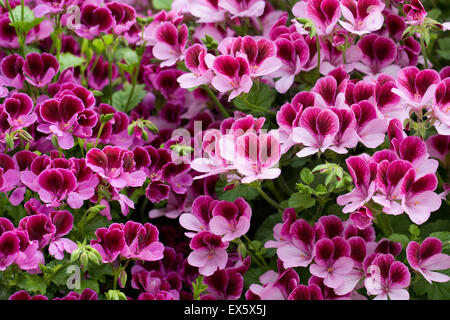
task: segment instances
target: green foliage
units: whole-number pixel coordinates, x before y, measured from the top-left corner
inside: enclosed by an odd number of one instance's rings
[[[316,199],[312,197],[310,193],[304,192],[297,192],[292,194],[288,201],[288,203],[289,207],[296,208],[298,212],[299,211],[313,207],[316,203]]]
[[[77,67],[84,63],[85,59],[82,57],[76,56],[68,52],[64,52],[66,53],[61,53],[59,57],[60,70],[61,72],[71,67]]]
[[[152,0],[153,7],[157,10],[169,10],[171,9],[172,1],[174,0]]]
[[[203,277],[204,276],[200,275],[194,280],[196,281],[192,282],[193,292],[194,300],[199,300],[201,294],[206,290],[208,286],[207,285],[203,283]]]
[[[9,18],[11,22],[10,25],[23,32],[26,34],[33,28],[40,24],[45,18],[35,18],[33,11],[28,7],[24,6],[22,12],[22,6],[18,5],[9,13]]]
[[[113,93],[112,99],[114,107],[121,111],[127,111],[132,109],[136,107],[145,97],[147,93],[145,89],[145,84],[136,84],[132,96],[131,92],[133,89],[132,85],[128,83],[125,83],[123,89],[119,91]],[[128,104],[128,101],[131,94],[131,98]]]
[[[259,83],[254,83],[249,93],[248,94],[244,93],[239,96],[233,100],[234,105],[240,110],[252,113],[264,113],[264,111],[270,108],[275,99],[276,95],[276,90],[261,82],[257,82]]]
[[[303,168],[300,174],[300,176],[303,182],[307,184],[307,185],[311,184],[314,180],[314,176],[309,168],[305,167],[306,168]]]
[[[218,181],[216,185],[216,192],[220,200],[230,201],[231,202],[235,200],[240,197],[242,197],[248,201],[252,200],[258,197],[258,192],[254,188],[247,184],[238,184],[232,189],[224,191],[224,187],[226,186],[226,182],[222,181]]]
[[[422,278],[412,285],[414,291],[417,295],[422,296],[426,295],[429,300],[450,300],[450,282],[440,283],[436,282],[432,282],[432,284],[428,283],[421,275],[416,275]],[[450,270],[445,271],[438,271],[441,273],[448,275],[450,275]]]

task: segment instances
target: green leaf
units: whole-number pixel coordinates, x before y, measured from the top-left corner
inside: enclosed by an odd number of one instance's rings
[[[442,11],[441,10],[437,8],[434,8],[429,11],[428,10],[427,17],[435,20],[436,20],[442,15]]]
[[[224,192],[223,189],[225,187],[225,183],[219,181],[216,186],[216,193],[220,196],[218,196],[220,200],[230,201],[231,202],[235,200],[240,197],[244,198],[248,201],[252,200],[258,197],[259,193],[252,187],[248,185],[244,184],[240,184],[236,186],[232,189]]]
[[[420,234],[420,230],[417,225],[413,224],[411,224],[409,228],[410,236],[411,240],[415,241],[419,239]]]
[[[14,8],[9,14],[9,18],[11,22],[11,25],[27,34],[32,28],[33,28],[42,22],[45,18],[35,18],[33,11],[29,7],[25,6],[23,8],[23,17],[22,14],[22,7],[19,5]]]
[[[304,193],[297,192],[297,193],[292,194],[288,201],[288,203],[289,207],[301,209],[307,209],[314,206],[316,202],[316,199],[311,197],[311,195]]]
[[[413,285],[414,292],[419,295],[423,295],[427,294],[428,300],[450,300],[450,282],[442,283],[435,282],[429,283],[423,278],[422,278]],[[445,271],[437,271],[450,276],[450,269]]]
[[[450,38],[440,38],[442,39],[438,39],[440,50],[437,50],[438,54],[443,58],[447,60],[450,60]]]
[[[208,286],[203,283],[203,276],[201,275],[199,275],[194,282],[192,282],[193,289],[194,293],[193,292],[194,300],[199,300],[200,294],[204,292],[207,288]]]
[[[396,234],[391,234],[389,238],[390,241],[399,242],[401,243],[403,248],[407,248],[406,247],[410,241],[408,237],[402,234],[400,234],[394,233]]]
[[[101,54],[105,49],[105,45],[103,41],[100,39],[96,39],[94,40],[93,40],[92,44],[97,54]]]
[[[9,18],[12,23],[12,21],[19,22],[32,22],[36,19],[33,12],[29,7],[25,6],[23,8],[23,20],[22,17],[22,8],[19,4],[19,6],[16,6],[14,9],[13,8],[9,14]]]
[[[127,107],[127,103],[132,89],[132,85],[128,83],[125,83],[124,88],[121,90],[114,93],[112,98],[114,107],[121,111],[126,111],[131,110],[137,106],[145,97],[147,95],[147,91],[145,89],[145,84],[136,84],[133,94]]]
[[[257,230],[255,234],[255,239],[258,240],[263,243],[273,239],[273,229],[275,225],[282,222],[282,218],[280,214],[276,213],[278,214],[273,214],[268,216],[262,223]]]
[[[59,57],[60,70],[61,72],[71,67],[77,67],[81,65],[81,64],[85,62],[85,59],[82,57],[76,56],[68,52],[64,52],[66,53],[61,53]]]
[[[300,176],[303,182],[307,184],[307,185],[311,184],[314,180],[314,176],[311,171],[310,169],[305,167],[306,168],[303,168],[300,174]]]
[[[153,7],[157,10],[170,10],[171,8],[172,0],[152,0]]]
[[[240,96],[232,100],[237,108],[246,111],[251,111],[257,113],[261,113],[261,111],[253,108],[252,105],[256,106],[263,109],[269,109],[272,105],[275,99],[276,95],[276,91],[272,88],[265,84],[261,82],[253,85],[250,91],[246,96],[246,98]],[[247,104],[250,103],[251,105]],[[248,103],[245,102],[248,101]]]
[[[328,193],[328,191],[326,187],[323,184],[319,184],[314,191],[315,194],[318,195],[324,195]]]
[[[29,292],[43,294],[47,293],[46,292],[47,286],[45,280],[40,276],[36,274],[23,273],[20,277],[17,283],[18,286],[23,289]]]
[[[137,55],[136,51],[129,48],[120,48],[116,51],[115,56],[116,60],[120,61],[121,60],[123,59],[127,64],[128,65],[136,65],[139,61],[138,55]]]

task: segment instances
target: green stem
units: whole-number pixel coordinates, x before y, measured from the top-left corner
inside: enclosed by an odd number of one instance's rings
[[[313,219],[313,223],[314,221],[315,223],[322,214],[323,210],[325,207],[326,201],[327,203],[327,198],[323,199],[320,199],[319,197],[319,204],[318,204],[316,212]]]
[[[104,127],[105,123],[101,123],[101,125],[99,131],[97,135],[96,140],[94,147],[95,148],[97,147],[100,137]]]
[[[380,228],[381,228],[385,237],[389,237],[390,235],[394,233],[393,229],[390,223],[390,221],[388,217],[384,212],[380,212],[377,216]]]
[[[133,71],[132,82],[132,86],[126,105],[125,112],[128,112],[129,105],[131,101],[137,83],[137,79],[139,74],[140,67],[142,59],[142,58],[141,54],[139,57],[139,61],[137,65]]]
[[[275,197],[276,198],[278,202],[280,202],[284,200],[279,191],[275,186],[273,180],[267,180],[266,183],[267,188],[268,188]]]
[[[117,286],[118,278],[120,273],[121,267],[119,263],[119,267],[117,269],[113,269],[114,276],[113,289],[114,290],[118,289],[117,288]]]
[[[270,204],[274,207],[281,212],[282,212],[285,210],[276,202],[266,193],[262,190],[261,186],[258,186],[255,188],[262,197]]]
[[[206,91],[208,95],[213,101],[215,103],[219,110],[225,118],[229,118],[230,116],[228,112],[227,112],[225,108],[215,95],[211,89],[207,86],[206,85],[202,87],[206,90]]]
[[[272,111],[266,109],[253,104],[248,101],[246,97],[243,100],[245,104],[251,108],[261,112],[270,114],[274,116],[276,116],[276,113]]]
[[[426,50],[423,38],[424,38],[424,32],[422,32],[420,37],[420,41],[422,53],[424,60],[424,64],[426,69],[428,69],[429,68],[427,56]]]
[[[280,175],[277,180],[280,184],[283,190],[286,194],[290,196],[293,192],[282,175]]]

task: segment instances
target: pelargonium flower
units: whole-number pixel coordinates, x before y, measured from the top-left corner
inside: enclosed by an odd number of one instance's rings
[[[341,16],[341,11],[340,2],[337,0],[327,0],[323,1],[317,0],[308,0],[307,3],[301,1],[296,3],[292,8],[292,12],[296,17],[301,18],[309,18],[313,22],[317,29],[319,35],[326,35],[330,34]]]
[[[23,71],[26,81],[30,83],[30,84],[39,88],[43,87],[49,84],[57,73],[59,69],[59,63],[53,55],[46,53],[39,54],[37,53],[29,53],[26,57],[23,67]]]
[[[276,45],[271,41],[264,38],[256,39],[250,36],[245,36],[242,38],[238,38],[234,41],[240,42],[240,49],[234,54],[237,56],[243,55],[249,63],[250,73],[252,77],[256,77],[268,75],[278,70],[281,66],[281,61],[276,56]],[[237,49],[235,43],[233,43],[233,50]]]
[[[281,145],[281,153],[283,154],[287,152],[295,143],[292,139],[293,129],[298,126],[300,117],[304,109],[311,106],[315,105],[315,95],[310,92],[303,91],[295,95],[291,102],[292,103],[286,103],[280,107],[280,109],[277,113],[276,119],[279,127],[278,132]]]
[[[19,243],[19,239],[13,231],[7,231],[0,235],[0,270],[5,271],[7,267],[14,263],[20,248]]]
[[[212,70],[208,68],[205,61],[205,57],[207,53],[206,48],[205,48],[199,44],[195,44],[188,48],[185,53],[185,62],[186,66],[192,73],[186,73],[178,77],[177,80],[179,83],[181,88],[190,88],[205,84],[209,84],[211,81],[214,75]]]
[[[416,173],[415,169],[409,169],[409,170],[404,177],[401,187],[402,197],[402,207],[403,209],[414,223],[419,225],[428,220],[430,213],[439,209],[441,205],[441,198],[434,191],[437,186],[437,179],[436,175],[430,173],[416,179]]]
[[[332,145],[330,149],[337,153],[348,153],[347,149],[354,148],[358,143],[358,135],[356,131],[356,121],[354,112],[350,109],[344,108],[332,108],[331,110],[338,116],[339,122],[339,129],[336,133]]]
[[[433,114],[436,119],[435,127],[439,134],[446,135],[450,135],[450,99],[450,78],[445,78],[438,84],[435,93],[432,105]]]
[[[337,197],[337,203],[340,205],[345,205],[342,212],[346,213],[353,212],[362,206],[371,199],[375,191],[375,180],[377,176],[377,164],[371,160],[369,156],[365,154],[362,155],[349,157],[346,161],[349,171],[355,185],[355,188],[349,193]]]
[[[237,198],[234,202],[222,201],[218,202],[212,209],[211,214],[211,219],[209,222],[209,227],[211,232],[217,235],[223,235],[223,241],[231,241],[247,233],[250,227],[250,223],[252,212],[251,208],[247,202],[242,198]]]
[[[365,270],[368,270],[367,278],[365,279],[364,284],[367,290],[368,294],[377,296],[373,300],[409,300],[409,294],[406,288],[410,285],[410,273],[407,267],[402,262],[396,261],[391,254],[376,254],[368,257],[364,262]]]
[[[235,165],[238,172],[244,176],[241,181],[244,183],[250,183],[257,180],[270,179],[275,179],[280,175],[281,171],[279,168],[274,168],[280,159],[281,155],[280,150],[280,145],[278,140],[274,135],[269,132],[268,134],[261,134],[257,135],[253,133],[248,133],[237,138],[236,143],[236,156]]]
[[[241,1],[239,0],[218,0],[218,5],[222,8],[228,12],[232,14],[231,19],[238,17],[257,17],[261,16],[264,12],[265,6],[265,2],[261,0],[245,0]]]
[[[450,268],[450,256],[442,253],[442,242],[438,238],[428,237],[420,244],[414,241],[409,242],[406,251],[407,259],[411,267],[422,274],[425,279],[432,285],[432,281],[439,282],[446,282],[450,280],[450,277],[444,274],[434,271],[439,270],[445,270]]]
[[[142,170],[134,170],[135,165],[133,152],[119,147],[108,146],[101,150],[96,148],[90,149],[86,155],[86,165],[101,177],[110,183],[113,187],[121,189],[127,186],[136,187],[141,187],[147,177]]]
[[[47,204],[52,207],[57,207],[61,205],[62,201],[64,201],[71,192],[75,190],[77,186],[77,182],[75,177],[73,173],[66,169],[62,169],[48,169],[41,172],[37,178],[37,182],[40,188],[38,192],[41,200]]]
[[[356,119],[356,125],[355,129],[358,136],[358,140],[362,143],[369,148],[375,148],[384,142],[386,132],[388,128],[388,123],[386,119],[380,118],[378,117],[376,109],[374,105],[366,100],[353,104],[351,107]]]
[[[225,10],[218,5],[218,0],[214,1],[206,0],[195,1],[195,2],[188,5],[188,10],[193,16],[198,18],[197,23],[211,23],[224,21],[225,17]]]
[[[303,144],[304,148],[296,154],[299,157],[303,157],[320,152],[325,152],[333,142],[334,137],[339,129],[339,119],[337,115],[331,111],[317,107],[311,107],[304,110],[299,121],[299,126],[293,129],[293,134],[292,138],[294,142]]]
[[[199,273],[205,276],[210,276],[217,270],[221,270],[225,268],[228,258],[226,250],[229,244],[228,242],[223,242],[221,237],[212,233],[207,231],[204,231],[199,233],[191,239],[190,247],[193,251],[189,254],[188,259],[189,264],[193,266],[199,267]]]
[[[24,290],[20,290],[11,295],[8,299],[9,300],[48,300],[48,297],[47,297],[43,295],[39,295],[31,296],[28,292]]]
[[[264,246],[267,248],[278,248],[286,244],[292,243],[292,236],[290,232],[291,225],[297,220],[295,209],[291,208],[284,209],[282,220],[283,218],[283,222],[275,225],[273,229],[274,231],[274,240],[270,240],[266,242]]]
[[[70,149],[74,146],[74,141],[72,133],[76,125],[79,113],[84,110],[84,105],[82,100],[72,95],[65,95],[60,100],[54,99],[49,99],[40,105],[39,109],[40,115],[44,122],[37,127],[38,130],[45,133],[51,133],[56,136],[60,147],[65,150]]]
[[[415,25],[421,25],[427,15],[427,13],[422,4],[419,0],[410,0],[412,1],[408,4],[403,5],[403,9],[406,15],[407,23],[409,23]]]
[[[370,34],[361,39],[358,43],[358,46],[362,54],[360,62],[354,62],[354,68],[366,74],[366,78],[372,78],[382,73],[395,77],[400,70],[399,66],[393,63],[397,57],[397,48],[395,42],[389,38],[372,34]]]
[[[377,0],[341,0],[341,6],[342,14],[346,21],[339,20],[341,26],[350,32],[361,36],[361,35],[379,30],[382,27],[384,19],[382,12],[384,10],[385,6],[384,2]]]
[[[37,241],[40,249],[41,249],[49,244],[55,234],[56,228],[52,222],[50,217],[43,214],[39,214],[35,215],[29,216],[23,218],[19,223],[19,229],[26,231],[30,241]]]
[[[314,106],[324,108],[335,107],[340,108],[344,106],[346,84],[347,84],[349,76],[343,69],[337,68],[326,76],[319,79],[311,90],[315,95],[316,103]]]
[[[52,300],[77,300],[81,301],[84,300],[98,300],[98,296],[97,292],[89,288],[85,288],[81,293],[81,294],[74,291],[69,292],[67,295],[61,298],[55,298]]]
[[[330,288],[337,289],[345,283],[347,275],[352,271],[354,262],[349,256],[350,254],[350,246],[347,241],[339,237],[335,237],[331,240],[326,238],[319,240],[316,244],[315,248],[316,252],[315,257],[315,264],[310,265],[310,272],[316,276],[324,279],[324,284]]]
[[[229,101],[243,92],[248,93],[253,85],[250,75],[250,68],[246,59],[242,57],[235,58],[231,56],[223,55],[214,59],[213,65],[213,69],[216,75],[214,77],[211,82],[212,86],[220,92],[226,92],[231,91],[228,100]]]
[[[5,111],[8,115],[8,122],[11,126],[11,130],[15,130],[24,128],[28,127],[34,123],[37,119],[37,115],[34,113],[32,113],[33,109],[33,102],[31,98],[27,95],[22,93],[15,93],[10,97],[6,98],[4,102]]]
[[[86,70],[87,74],[87,79],[89,87],[95,90],[103,90],[109,83],[109,62],[101,56],[98,58],[93,56]],[[119,76],[118,68],[114,63],[112,66],[111,81],[113,81]]]
[[[156,38],[158,41],[153,48],[153,55],[158,59],[163,61],[160,64],[161,67],[172,66],[179,60],[184,59],[184,52],[185,48],[188,38],[188,27],[184,24],[178,28],[173,24],[169,22],[162,22],[156,31]]]
[[[196,198],[193,202],[189,213],[183,213],[179,218],[180,225],[186,229],[191,231],[185,233],[186,237],[192,238],[199,232],[206,231],[210,231],[209,224],[212,217],[212,211],[219,202],[218,200],[214,200],[211,196],[203,195]]]
[[[159,233],[157,228],[153,225],[149,223],[142,224],[131,221],[129,221],[124,225],[123,229],[125,244],[124,250],[121,252],[121,256],[130,259],[137,259],[145,261],[155,261],[163,258],[164,245],[158,241]]]
[[[247,300],[287,300],[291,293],[300,283],[299,275],[293,268],[283,269],[278,263],[278,272],[271,270],[267,271],[259,277],[259,282],[263,285],[255,284],[250,285],[249,289],[246,293],[245,296]]]
[[[75,26],[75,33],[79,36],[91,40],[98,36],[103,32],[107,32],[113,27],[114,23],[114,19],[110,10],[106,7],[100,7],[92,3],[86,3],[81,9],[80,23]]]
[[[281,244],[277,249],[277,254],[280,260],[283,261],[283,265],[285,268],[298,267],[307,267],[313,259],[315,255],[315,232],[309,223],[304,220],[297,220],[290,225],[288,238],[285,244]]]
[[[237,300],[241,295],[244,285],[244,275],[250,266],[250,257],[248,257],[242,261],[240,259],[234,266],[228,267],[223,270],[218,270],[212,275],[204,278],[204,283],[207,285],[209,289],[207,294],[201,296],[201,300],[208,299]]]
[[[446,157],[450,150],[450,136],[446,135],[441,135],[437,134],[439,135],[434,135],[430,137],[426,140],[427,149],[429,153],[430,157],[434,157],[434,158],[438,159],[445,165],[446,161]]]
[[[54,211],[50,213],[50,217],[55,228],[55,232],[49,246],[49,253],[53,256],[58,260],[62,260],[64,257],[64,252],[68,252],[70,254],[77,249],[77,244],[71,240],[67,238],[63,238],[63,236],[68,234],[71,230],[73,226],[73,217],[71,213],[65,210],[61,211]]]
[[[125,3],[115,2],[106,3],[106,7],[109,9],[114,20],[113,29],[114,33],[118,34],[122,34],[130,29],[130,28],[136,21],[136,13],[135,9],[131,6]]]
[[[102,257],[103,263],[113,262],[119,255],[125,247],[126,243],[124,237],[123,226],[117,223],[114,223],[107,228],[98,228],[95,234],[97,238],[91,240],[91,246],[99,252]]]
[[[419,178],[429,173],[435,173],[439,165],[437,161],[433,159],[429,159],[429,155],[427,151],[427,145],[421,138],[413,136],[408,136],[401,140],[398,137],[396,143],[391,143],[398,145],[396,147],[399,158],[410,162],[415,169],[417,178]]]
[[[20,55],[16,54],[11,54],[2,59],[0,65],[1,74],[0,77],[0,82],[4,85],[9,87],[13,87],[19,89],[23,89],[24,77],[23,72],[23,68],[25,61]]]
[[[435,70],[427,69],[421,71],[416,67],[406,67],[399,72],[397,78],[397,88],[393,88],[392,91],[399,96],[404,104],[412,108],[417,112],[426,106],[431,103],[439,82],[440,82],[440,76]]]
[[[363,206],[356,211],[350,214],[350,218],[353,222],[356,227],[360,229],[364,229],[371,225],[374,218],[372,212],[368,207]]]
[[[288,300],[323,300],[323,296],[320,287],[313,283],[307,286],[303,285],[301,285],[297,286],[290,294],[288,298]]]
[[[277,49],[277,56],[282,63],[281,67],[270,75],[272,78],[280,78],[275,83],[275,87],[278,92],[284,93],[291,87],[294,82],[296,75],[301,72],[302,68],[308,61],[310,55],[310,51],[308,45],[304,39],[301,36],[293,41],[284,37],[281,37],[275,40],[275,42]]]
[[[38,273],[40,269],[38,264],[45,264],[44,256],[42,251],[40,250],[39,241],[37,240],[30,240],[30,236],[28,235],[28,231],[19,228],[14,230],[14,231],[19,239],[20,246],[19,251],[15,260],[15,264],[21,269],[26,271]],[[20,228],[20,222],[19,225]]]
[[[0,154],[0,192],[7,192],[15,188],[15,187],[19,182],[20,178],[20,174],[19,170],[18,165],[11,157],[5,154]]]

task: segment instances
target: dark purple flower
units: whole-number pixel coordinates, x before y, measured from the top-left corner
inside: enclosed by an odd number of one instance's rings
[[[59,63],[53,55],[45,53],[40,54],[36,53],[31,53],[26,56],[25,62],[23,67],[23,71],[26,79],[30,84],[39,88],[43,87],[49,84],[58,71],[59,69]]]

